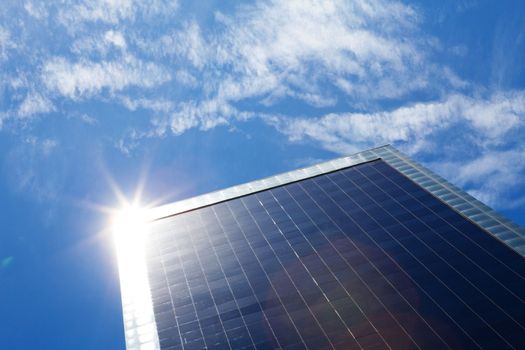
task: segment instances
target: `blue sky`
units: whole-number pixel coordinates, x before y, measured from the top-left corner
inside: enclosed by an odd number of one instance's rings
[[[115,255],[107,232],[108,216],[105,210],[119,205],[115,187],[130,198],[142,183],[144,202],[165,203],[304,166],[389,142],[523,226],[525,222],[525,6],[521,0],[484,0],[404,1],[373,0],[293,1],[198,1],[68,0],[54,3],[4,0],[0,12],[0,262],[0,349],[124,349],[124,339]]]

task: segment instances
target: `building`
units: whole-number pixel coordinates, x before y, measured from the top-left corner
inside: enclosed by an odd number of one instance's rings
[[[127,349],[200,349],[204,348],[289,349],[444,349],[448,348],[525,349],[525,231],[470,196],[408,158],[391,146],[384,146],[343,158],[186,200],[151,210],[144,225],[133,224],[126,237],[118,243]]]

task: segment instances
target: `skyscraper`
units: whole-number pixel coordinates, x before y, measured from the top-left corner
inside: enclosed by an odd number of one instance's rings
[[[121,231],[117,238],[127,349],[272,349],[276,348],[297,349],[447,349],[484,348],[488,349],[525,348],[525,231],[475,199],[408,158],[391,146],[384,146],[350,156],[153,209],[140,221]]]

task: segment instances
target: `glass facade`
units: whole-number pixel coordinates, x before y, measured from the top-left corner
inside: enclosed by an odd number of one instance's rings
[[[437,349],[454,348],[525,349],[525,261],[520,253],[521,228],[512,226],[488,209],[425,170],[411,164],[390,146],[361,153],[351,164],[339,160],[317,168],[306,169],[233,190],[228,194],[209,195],[177,207],[164,207],[162,218],[148,224],[148,233],[144,240],[145,259],[158,342],[152,346],[164,349],[334,349]],[[516,235],[513,246],[497,235],[504,231],[502,227]],[[478,211],[464,212],[457,208],[468,201]],[[435,181],[439,188],[424,182]]]

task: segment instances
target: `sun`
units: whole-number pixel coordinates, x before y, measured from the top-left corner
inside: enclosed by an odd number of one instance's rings
[[[143,252],[143,237],[146,233],[147,224],[146,213],[147,210],[139,205],[135,204],[126,204],[114,213],[112,220],[111,227],[113,238],[116,248],[119,262],[119,266],[128,266],[133,260],[133,256],[141,255]]]
[[[146,215],[147,209],[137,204],[126,204],[120,209],[116,211],[113,217],[112,222],[112,229],[113,235],[117,238],[120,236],[138,235],[143,230],[147,220]]]

